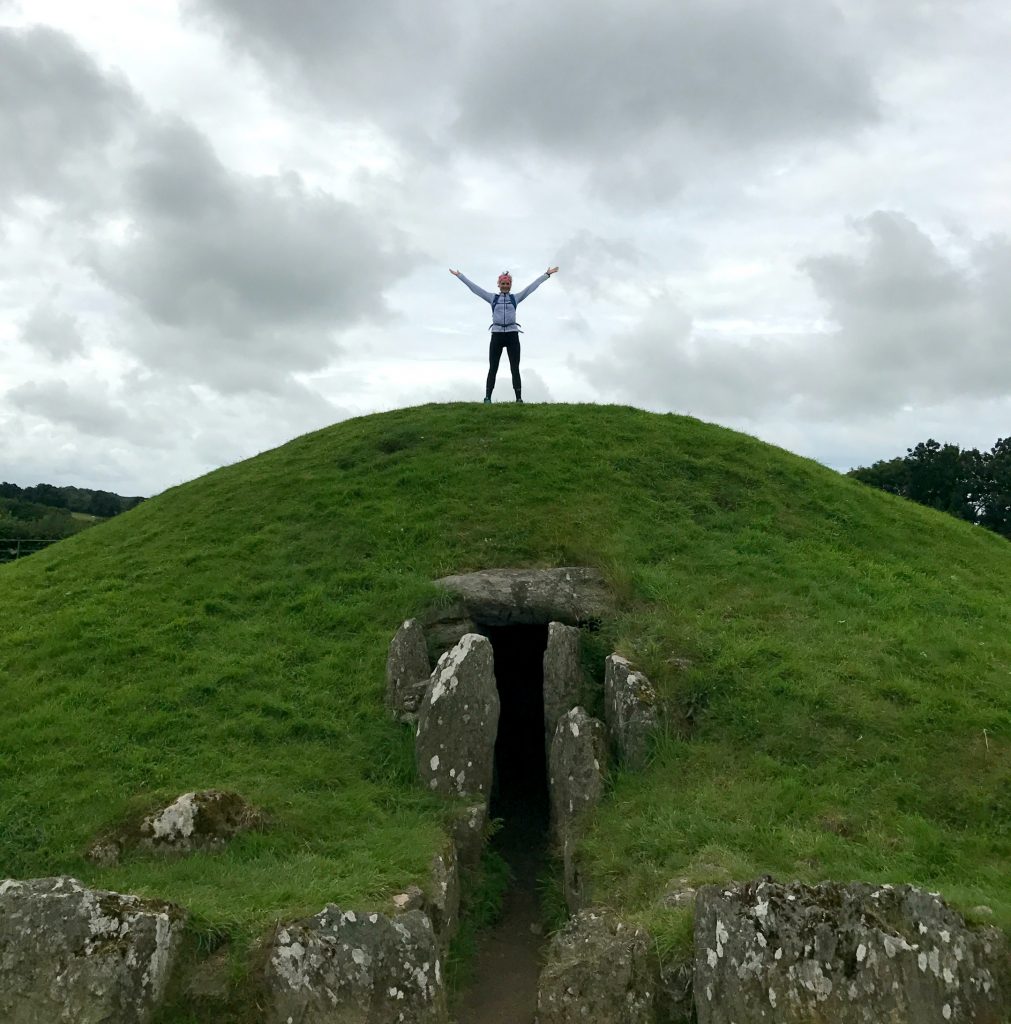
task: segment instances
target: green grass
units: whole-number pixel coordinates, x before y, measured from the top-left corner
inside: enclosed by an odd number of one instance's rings
[[[423,876],[438,843],[443,807],[414,785],[411,736],[382,713],[386,648],[399,622],[431,605],[435,576],[493,566],[597,565],[623,602],[605,634],[655,681],[671,714],[650,766],[636,775],[619,773],[583,850],[599,898],[645,920],[670,878],[777,877],[917,882],[939,890],[961,907],[990,904],[1003,927],[1011,927],[1011,628],[1011,545],[998,536],[880,492],[740,434],[685,418],[614,407],[437,405],[348,421],[177,488],[29,558],[0,568],[0,874],[22,877],[69,872],[92,884],[171,899],[193,910],[199,930],[249,939],[275,920],[315,912],[326,902],[374,907]],[[95,869],[81,855],[101,830],[192,788],[232,787],[271,812],[275,828],[240,840],[226,854],[163,862],[137,854],[115,869]],[[682,941],[684,922],[672,921],[668,945]]]

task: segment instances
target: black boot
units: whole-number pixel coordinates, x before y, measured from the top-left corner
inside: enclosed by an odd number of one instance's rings
[[[515,392],[515,399],[516,403],[523,404],[523,400],[521,394],[521,390],[517,389]]]

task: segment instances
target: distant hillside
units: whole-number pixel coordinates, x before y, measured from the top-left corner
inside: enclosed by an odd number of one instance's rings
[[[605,653],[618,651],[647,673],[662,696],[667,724],[646,770],[616,773],[580,855],[597,900],[647,920],[674,878],[697,882],[760,877],[920,883],[966,909],[986,904],[1006,929],[1011,921],[1011,546],[1000,536],[877,490],[742,434],[687,418],[605,406],[444,404],[349,420],[166,492],[111,521],[0,570],[0,863],[16,878],[69,873],[100,887],[167,898],[188,906],[208,949],[225,934],[248,943],[272,923],[319,910],[325,903],[374,908],[423,878],[441,839],[444,806],[415,783],[411,730],[391,722],[382,705],[388,642],[400,623],[437,603],[435,577],[489,567],[590,565],[603,570],[621,609],[588,638],[587,666],[599,676]],[[82,853],[99,832],[191,789],[235,788],[270,814],[275,827],[237,841],[226,856],[181,860],[127,859],[120,867],[96,868]]]
[[[16,484],[4,481],[0,485],[0,499],[67,510],[101,518],[109,518],[134,507],[145,499],[139,496],[125,497],[108,491],[68,486],[59,486],[43,483],[28,487],[21,487]]]
[[[134,507],[145,499],[138,497],[123,497],[111,492],[66,486],[60,487],[43,483],[23,488],[7,481],[0,483],[0,563],[36,550],[42,545],[23,542],[53,541],[65,538],[94,525],[97,521],[115,516]]]

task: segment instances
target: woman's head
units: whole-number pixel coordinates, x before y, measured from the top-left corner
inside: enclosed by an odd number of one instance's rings
[[[507,293],[510,291],[512,283],[511,274],[507,271],[506,271],[499,275],[497,283],[500,290],[500,292]]]

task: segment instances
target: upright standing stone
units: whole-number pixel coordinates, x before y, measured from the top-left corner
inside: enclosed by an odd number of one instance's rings
[[[845,1024],[947,1024],[1002,1023],[1011,1010],[1007,942],[996,928],[972,929],[937,896],[908,885],[878,887],[860,883],[782,884],[765,880],[730,887],[702,886],[696,896],[694,993],[699,1024],[728,1024],[759,1019],[762,1012],[779,1024],[806,1024],[813,1020]]]
[[[549,752],[559,718],[570,709],[582,703],[582,670],[580,652],[580,629],[557,622],[550,622],[548,630],[548,640],[543,659],[543,694],[546,752]]]
[[[577,849],[586,815],[596,807],[603,795],[607,745],[604,725],[577,706],[559,719],[552,744],[549,760],[549,786],[551,805],[551,835],[563,860],[564,893],[570,914],[584,907],[588,894],[577,860]]]
[[[611,737],[623,766],[634,769],[642,767],[647,759],[651,737],[658,725],[658,699],[653,685],[644,674],[633,669],[626,659],[613,653],[605,660],[605,719]]]
[[[558,841],[566,833],[572,834],[578,830],[581,819],[596,807],[603,793],[607,743],[603,723],[590,716],[580,706],[572,709],[558,721],[549,757],[549,784],[551,800],[551,824],[553,837]]]
[[[276,929],[264,975],[267,998],[263,1024],[386,1024],[446,1024],[444,983],[437,939],[428,916],[417,909],[391,918],[379,913],[344,912],[331,904],[312,918]]]
[[[424,631],[417,620],[411,618],[402,624],[390,643],[386,669],[386,703],[393,716],[408,721],[418,710],[431,673]]]
[[[429,892],[425,904],[425,908],[431,920],[442,949],[446,950],[458,930],[461,890],[457,853],[453,839],[448,839],[442,851],[434,857],[431,864]]]
[[[585,910],[573,918],[552,940],[538,986],[538,1024],[656,1024],[656,989],[658,977],[657,965],[652,955],[648,932],[626,925],[611,916]]]
[[[160,1004],[175,961],[187,915],[180,908],[127,895],[89,889],[71,877],[0,881],[0,1020],[20,1024],[47,1024],[64,1021],[76,1024],[146,1024]]]
[[[500,704],[495,679],[492,647],[488,639],[477,634],[466,634],[453,649],[442,656],[434,672],[419,713],[415,748],[417,769],[420,777],[431,790],[445,795],[479,797],[486,803],[490,794]]]
[[[460,866],[465,869],[474,869],[480,861],[485,841],[485,831],[488,820],[488,808],[483,802],[467,806],[453,821],[450,833],[456,848]]]

